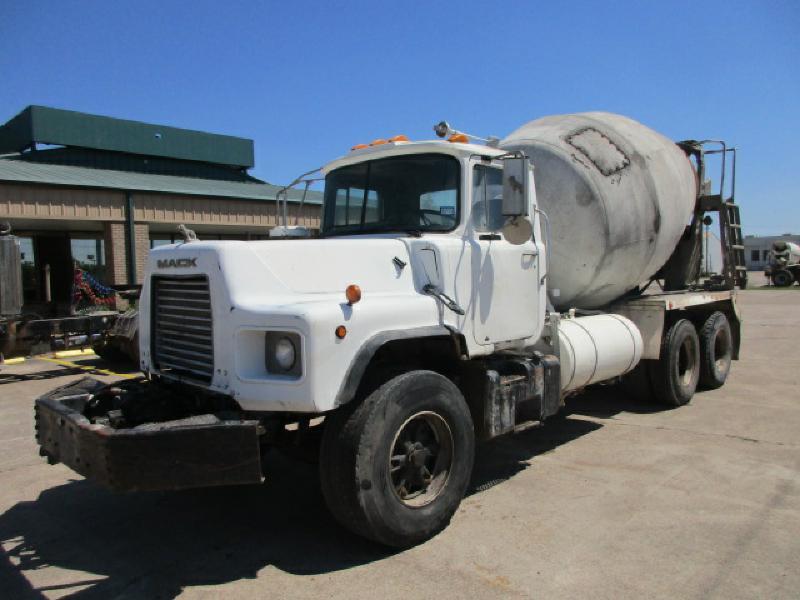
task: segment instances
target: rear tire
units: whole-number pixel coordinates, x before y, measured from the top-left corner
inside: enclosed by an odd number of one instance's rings
[[[700,378],[700,345],[697,333],[692,323],[686,319],[680,319],[670,327],[662,341],[660,357],[657,361],[652,361],[649,366],[652,389],[654,398],[660,403],[666,406],[676,407],[688,404],[695,392]]]
[[[774,271],[771,276],[773,284],[778,287],[786,287],[790,286],[794,282],[794,278],[789,270],[781,269],[780,270]]]
[[[723,386],[730,370],[733,348],[733,339],[730,324],[724,313],[714,312],[707,319],[700,330],[701,358],[700,385],[705,389],[716,389]]]
[[[320,460],[320,475],[323,494],[334,517],[352,532],[386,545],[401,548],[412,546],[431,538],[445,528],[458,507],[470,480],[474,456],[474,431],[469,409],[458,388],[445,377],[430,371],[410,371],[387,381],[361,402],[343,407],[329,416],[323,436]]]

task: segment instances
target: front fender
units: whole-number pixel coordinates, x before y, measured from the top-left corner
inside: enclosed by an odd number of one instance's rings
[[[451,330],[443,326],[425,326],[409,329],[384,331],[373,336],[364,342],[354,357],[340,386],[334,402],[334,407],[338,407],[351,401],[354,397],[368,365],[379,348],[391,341],[448,336],[452,334]]]

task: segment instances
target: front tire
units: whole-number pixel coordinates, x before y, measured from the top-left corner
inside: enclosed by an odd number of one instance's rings
[[[794,278],[789,270],[781,269],[772,272],[772,281],[775,286],[780,287],[786,287],[790,286],[794,282]]]
[[[733,338],[728,318],[721,312],[714,312],[707,319],[700,330],[701,360],[700,385],[705,389],[717,389],[723,386],[730,370],[733,350]]]
[[[412,371],[393,378],[371,393],[363,402],[343,407],[329,416],[323,437],[320,460],[320,474],[323,494],[334,517],[347,528],[362,536],[392,547],[409,547],[429,539],[445,528],[458,507],[470,480],[474,456],[474,430],[469,410],[458,388],[445,377],[430,371]]]
[[[674,323],[669,329],[663,339],[659,359],[649,365],[653,395],[658,402],[666,406],[675,407],[687,404],[695,393],[700,378],[700,346],[698,336],[693,324],[688,319],[681,319]]]

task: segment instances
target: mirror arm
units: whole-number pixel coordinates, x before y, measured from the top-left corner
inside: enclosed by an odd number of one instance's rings
[[[430,295],[438,299],[446,307],[458,315],[463,316],[465,312],[456,301],[451,298],[432,284],[427,284],[422,289],[423,293]]]

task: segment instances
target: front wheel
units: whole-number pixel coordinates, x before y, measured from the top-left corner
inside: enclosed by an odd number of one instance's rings
[[[790,286],[794,282],[794,278],[789,270],[781,269],[776,271],[773,271],[771,276],[773,284],[778,287],[786,287]]]
[[[392,547],[409,547],[431,538],[446,527],[459,505],[469,483],[474,457],[474,431],[469,409],[458,388],[444,376],[429,371],[412,371],[393,378],[373,392],[360,404],[342,407],[328,418],[321,447],[320,474],[324,497],[335,518],[355,533]]]

